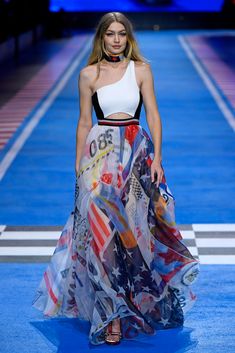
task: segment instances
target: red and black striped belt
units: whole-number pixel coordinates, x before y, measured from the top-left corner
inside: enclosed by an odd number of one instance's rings
[[[105,118],[103,119],[97,119],[98,125],[102,125],[117,126],[137,125],[139,125],[139,119],[134,118],[132,117],[133,118],[121,119],[109,119]]]

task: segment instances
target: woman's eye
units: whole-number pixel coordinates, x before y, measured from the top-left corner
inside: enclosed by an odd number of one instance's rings
[[[113,33],[106,33],[107,36],[115,35]],[[121,33],[118,35],[122,36],[126,36],[126,33]]]

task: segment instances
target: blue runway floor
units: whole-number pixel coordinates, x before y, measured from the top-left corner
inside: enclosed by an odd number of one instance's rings
[[[137,353],[143,352],[147,349],[149,353],[182,353],[186,352],[195,353],[235,353],[235,310],[234,291],[235,285],[234,266],[228,265],[202,265],[200,279],[194,286],[194,291],[197,292],[198,299],[193,309],[186,315],[184,329],[171,329],[158,331],[155,336],[143,336],[137,340],[124,340],[119,347],[109,347],[105,345],[97,346],[90,346],[87,339],[87,334],[89,327],[86,322],[82,322],[75,319],[55,319],[42,321],[42,314],[30,306],[34,292],[41,278],[41,274],[45,268],[45,264],[30,264],[24,265],[20,264],[0,264],[1,279],[0,292],[0,308],[1,316],[0,327],[3,334],[1,338],[1,353],[48,353],[52,352],[63,353],[72,353],[109,350],[113,352],[128,352],[131,348]]]
[[[196,223],[235,223],[235,135],[217,104],[182,47],[177,36],[197,33],[193,31],[175,31],[159,32],[147,31],[137,33],[137,38],[144,56],[150,60],[155,80],[156,94],[163,127],[163,164],[168,184],[176,200],[176,220],[177,224],[190,225]],[[1,335],[0,352],[5,353],[68,353],[109,350],[126,353],[131,347],[137,353],[147,351],[153,353],[235,353],[235,265],[201,265],[200,279],[194,285],[194,290],[198,297],[196,304],[186,317],[184,329],[158,331],[154,337],[144,336],[139,340],[125,341],[118,347],[90,346],[87,338],[88,324],[74,320],[43,320],[42,314],[31,307],[31,302],[46,265],[41,263],[0,263],[0,329]],[[27,226],[47,226],[64,225],[73,207],[75,179],[74,172],[75,146],[75,137],[78,114],[78,103],[77,80],[80,69],[86,64],[87,52],[62,90],[48,109],[13,161],[0,183],[0,225]],[[44,102],[40,102],[6,146],[0,153],[0,163],[31,119]],[[233,245],[224,247],[225,251],[235,247],[233,236],[228,232],[227,244],[231,240]],[[142,126],[149,132],[143,110],[141,121]],[[72,64],[70,62],[66,71],[60,79],[62,81]],[[216,234],[211,239],[211,247],[216,240]],[[235,70],[232,60],[229,64]],[[204,241],[202,233],[200,241]]]

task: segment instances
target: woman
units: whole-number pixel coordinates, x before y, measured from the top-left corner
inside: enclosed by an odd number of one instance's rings
[[[108,13],[101,18],[94,38],[93,47],[87,66],[81,70],[79,79],[80,113],[76,138],[76,173],[75,206],[63,230],[50,263],[44,274],[33,305],[49,317],[56,316],[76,317],[90,321],[91,327],[89,337],[92,344],[104,343],[115,344],[120,342],[121,337],[130,338],[134,337],[140,332],[153,334],[156,330],[181,326],[184,321],[184,313],[191,308],[196,298],[190,288],[199,273],[199,264],[183,243],[181,235],[175,224],[174,215],[174,198],[167,185],[161,161],[161,122],[155,98],[153,80],[150,66],[139,53],[138,47],[133,35],[131,23],[122,13]],[[143,101],[152,140],[138,122]],[[98,122],[92,126],[92,104],[94,107]]]

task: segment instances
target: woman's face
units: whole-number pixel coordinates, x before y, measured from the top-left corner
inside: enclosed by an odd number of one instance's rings
[[[115,55],[121,54],[123,53],[126,47],[127,41],[127,36],[126,31],[124,25],[118,22],[113,22],[108,28],[104,34],[104,41],[106,50],[111,54],[117,54]]]

